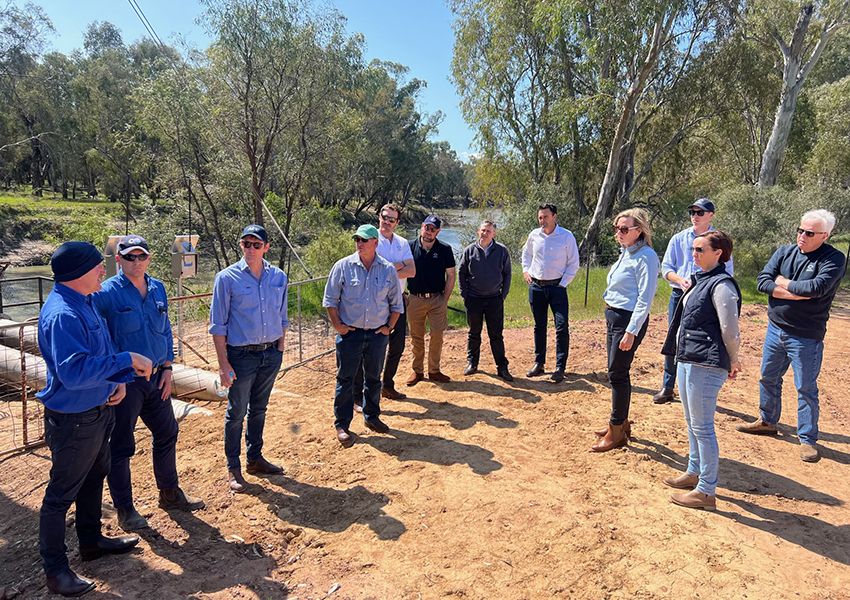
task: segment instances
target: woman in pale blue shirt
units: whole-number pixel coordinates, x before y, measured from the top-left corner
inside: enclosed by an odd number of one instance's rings
[[[631,392],[630,369],[635,353],[646,333],[650,309],[656,292],[660,263],[658,256],[652,249],[651,236],[647,214],[642,209],[629,209],[617,215],[614,221],[615,238],[622,248],[619,259],[610,269],[607,279],[608,286],[603,296],[606,306],[605,315],[607,327],[608,376],[612,387],[612,409],[608,426],[594,433],[601,438],[591,449],[595,452],[604,452],[625,444],[630,434],[629,411]]]

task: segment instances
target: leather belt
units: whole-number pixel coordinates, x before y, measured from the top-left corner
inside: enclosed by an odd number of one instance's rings
[[[428,299],[434,298],[443,294],[441,293],[415,293],[411,292],[411,295],[413,295],[421,298]]]
[[[541,286],[547,286],[558,285],[562,279],[559,278],[555,279],[543,280],[532,277],[532,281],[537,284]]]
[[[237,346],[231,346],[231,347],[249,352],[262,352],[274,345],[276,345],[278,341],[273,341],[275,342],[271,342],[260,344]]]

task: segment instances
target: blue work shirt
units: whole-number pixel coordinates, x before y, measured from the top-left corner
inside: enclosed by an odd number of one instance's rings
[[[394,265],[377,254],[368,271],[357,253],[352,254],[339,260],[331,270],[326,284],[322,306],[337,308],[342,324],[361,329],[377,329],[388,323],[390,312],[404,313],[401,287]]]
[[[252,271],[244,258],[237,263],[228,267],[217,274],[215,279],[211,309],[209,334],[226,336],[226,344],[233,346],[257,345],[276,341],[280,339],[289,325],[287,314],[287,276],[278,268],[263,259],[263,269],[259,281]]]
[[[119,350],[136,352],[150,359],[155,367],[174,360],[172,331],[168,313],[167,294],[162,283],[146,274],[147,293],[144,300],[136,287],[122,271],[102,284],[102,290],[92,295],[92,303],[101,316],[105,319],[115,345]]]
[[[692,226],[672,236],[669,242],[661,264],[662,277],[666,280],[668,273],[673,272],[685,279],[690,279],[693,272],[701,272],[700,268],[695,265],[691,251],[696,235]],[[732,256],[725,265],[726,270],[730,276],[734,275]],[[667,280],[671,288],[681,289],[681,286]],[[711,226],[708,230],[714,230]]]
[[[619,259],[610,269],[607,278],[608,287],[603,295],[604,302],[610,307],[633,312],[626,331],[637,336],[649,314],[658,285],[659,261],[658,256],[650,246],[636,244],[622,250]]]
[[[116,353],[106,324],[92,305],[90,297],[85,296],[60,283],[55,283],[40,313],[38,325],[38,338],[40,350],[47,367],[47,386],[36,394],[46,408],[63,413],[79,413],[104,404],[115,389],[117,383],[128,383],[134,380],[131,355],[127,352]]]

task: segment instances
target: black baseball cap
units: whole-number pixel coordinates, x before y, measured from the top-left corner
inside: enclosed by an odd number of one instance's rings
[[[715,207],[713,203],[709,199],[705,198],[699,199],[689,206],[689,208],[695,208],[699,209],[714,213],[715,211]]]
[[[142,250],[146,254],[150,254],[148,245],[145,239],[137,235],[129,235],[121,238],[117,247],[119,255],[123,256],[134,250]]]
[[[261,226],[254,224],[248,226],[243,230],[242,235],[240,239],[249,236],[253,236],[261,240],[265,243],[268,243],[268,236],[266,230]]]

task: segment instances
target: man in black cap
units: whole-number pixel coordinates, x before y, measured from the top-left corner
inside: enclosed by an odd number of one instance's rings
[[[244,492],[247,484],[242,474],[240,458],[243,423],[247,414],[246,448],[247,462],[246,469],[249,474],[280,474],[283,468],[266,460],[262,455],[265,415],[271,392],[282,362],[286,330],[289,324],[287,316],[287,278],[283,271],[263,259],[270,247],[266,230],[260,225],[250,225],[243,230],[240,242],[244,259],[218,273],[214,283],[209,332],[213,335],[222,386],[230,389],[225,422],[224,442],[228,473],[228,486],[234,492]]]
[[[409,302],[407,310],[413,357],[413,371],[406,383],[410,387],[424,379],[425,340],[426,318],[430,325],[430,340],[428,356],[428,378],[433,381],[442,382],[450,381],[449,377],[440,371],[440,363],[443,340],[443,332],[448,328],[447,311],[447,303],[453,291],[456,279],[455,261],[451,247],[439,241],[437,237],[441,228],[441,219],[432,215],[426,218],[421,227],[421,235],[410,242],[415,268],[415,277],[408,278]]]
[[[147,521],[134,507],[129,461],[135,453],[135,429],[139,416],[151,432],[153,469],[159,493],[159,507],[165,509],[197,510],[204,507],[203,500],[186,495],[179,486],[176,462],[176,446],[179,428],[171,407],[172,363],[174,358],[172,330],[168,314],[167,294],[162,283],[146,274],[151,257],[147,241],[139,235],[127,235],[118,242],[116,260],[121,272],[103,283],[102,290],[92,296],[94,306],[105,320],[118,350],[138,352],[151,360],[153,365],[150,379],[137,377],[127,385],[125,399],[115,409],[115,427],[110,440],[111,468],[107,479],[120,526],[127,531],[147,527]]]
[[[124,397],[126,383],[133,381],[133,375],[150,378],[152,363],[147,357],[133,352],[116,353],[106,324],[91,304],[90,295],[101,289],[101,280],[105,273],[100,252],[91,244],[84,242],[67,242],[58,248],[51,261],[55,284],[40,313],[38,331],[39,347],[47,368],[47,386],[35,395],[44,403],[45,439],[51,451],[52,466],[40,513],[40,550],[49,591],[66,596],[79,596],[95,588],[94,582],[78,576],[70,569],[66,553],[65,524],[67,512],[73,502],[77,504],[75,522],[82,561],[93,560],[105,555],[128,552],[139,542],[138,536],[104,537],[101,532],[101,513],[103,482],[110,468],[109,438],[114,425],[114,408]]]
[[[696,237],[714,229],[710,224],[715,212],[715,205],[707,198],[700,198],[687,208],[693,226],[674,235],[668,244],[661,267],[662,277],[668,280],[672,289],[668,310],[668,326],[672,320],[677,304],[691,284],[691,275],[701,269],[695,265],[691,248]],[[674,357],[668,355],[665,360],[662,389],[652,397],[655,404],[661,404],[674,400],[674,389],[676,378],[676,368]],[[734,274],[732,257],[725,263],[725,267],[730,276]]]

